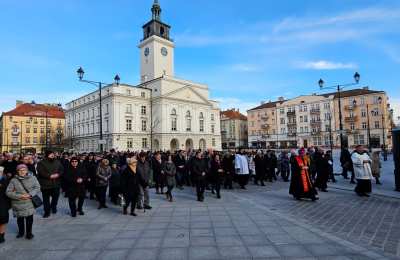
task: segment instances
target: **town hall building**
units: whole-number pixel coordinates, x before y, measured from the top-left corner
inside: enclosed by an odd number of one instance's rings
[[[92,92],[66,104],[66,128],[65,133],[71,149],[78,152],[89,151],[100,151],[100,110],[102,118],[103,150],[115,149],[120,150],[169,150],[173,151],[186,149],[221,149],[220,118],[219,103],[209,99],[209,86],[174,77],[174,51],[175,45],[170,36],[171,27],[161,20],[161,8],[159,2],[155,0],[152,7],[152,19],[143,26],[143,38],[139,44],[141,65],[140,69],[141,83],[136,86],[120,83],[107,85],[102,88],[102,110],[99,109],[99,91]]]

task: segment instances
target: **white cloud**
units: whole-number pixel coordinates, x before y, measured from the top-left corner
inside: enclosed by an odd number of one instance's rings
[[[323,60],[319,60],[317,61],[297,62],[293,63],[296,68],[306,69],[319,70],[330,70],[349,69],[355,69],[359,67],[354,63],[350,63],[334,62]]]
[[[215,98],[216,101],[220,102],[220,106],[221,110],[225,110],[234,108],[239,110],[242,114],[246,115],[248,110],[258,106],[260,103],[255,102],[243,101],[237,98],[231,97],[218,97],[220,98]]]

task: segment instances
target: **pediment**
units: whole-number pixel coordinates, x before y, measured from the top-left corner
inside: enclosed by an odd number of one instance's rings
[[[189,86],[184,86],[186,87],[183,87],[168,93],[167,93],[161,97],[166,98],[168,98],[190,102],[205,104],[209,105],[210,103],[207,99],[194,90]]]

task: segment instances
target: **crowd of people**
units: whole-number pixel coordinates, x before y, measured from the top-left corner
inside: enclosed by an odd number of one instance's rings
[[[239,189],[245,189],[250,180],[256,185],[265,186],[265,182],[273,182],[281,178],[283,182],[290,182],[289,192],[297,201],[307,197],[313,201],[318,200],[318,190],[326,193],[329,181],[336,182],[333,171],[333,163],[331,151],[313,148],[307,150],[303,148],[298,150],[282,151],[277,156],[274,150],[260,151],[215,152],[211,150],[205,151],[149,152],[118,152],[114,150],[104,154],[86,153],[81,154],[57,153],[47,150],[44,155],[34,154],[21,154],[4,153],[0,155],[0,244],[5,241],[6,224],[9,220],[9,209],[13,209],[13,214],[17,219],[18,231],[17,238],[32,239],[33,216],[37,207],[43,206],[43,219],[56,214],[60,195],[68,198],[71,218],[84,214],[84,203],[86,198],[97,201],[99,210],[108,208],[107,201],[120,206],[124,215],[136,216],[135,209],[151,210],[149,189],[154,188],[156,194],[163,195],[168,202],[174,202],[173,188],[195,187],[197,200],[202,203],[205,198],[205,191],[209,189],[216,199],[221,199],[221,188],[232,190],[236,182]],[[351,182],[357,179],[356,193],[361,196],[368,196],[371,191],[371,180],[374,176],[379,184],[380,155],[375,152],[371,159],[363,146],[357,146],[354,152],[350,153],[346,148],[342,150],[340,159],[343,170],[342,174],[344,178],[348,178],[347,173],[351,171]]]

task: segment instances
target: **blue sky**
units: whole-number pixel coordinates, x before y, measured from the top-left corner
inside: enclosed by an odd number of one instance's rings
[[[329,84],[352,82],[354,71],[360,71],[362,85],[368,85],[371,89],[386,90],[400,117],[400,1],[337,0],[314,1],[308,0],[298,1],[284,0],[280,1],[204,0],[195,1],[177,0],[160,0],[163,21],[173,26],[171,34],[176,44],[175,72],[178,77],[209,84],[212,98],[221,101],[221,108],[239,107],[242,111],[257,105],[262,101],[274,100],[281,95],[287,98],[319,92],[317,82],[321,77]],[[87,78],[111,81],[116,73],[120,74],[122,83],[137,84],[139,80],[139,51],[136,47],[142,36],[141,26],[150,19],[152,0],[75,0],[61,1],[39,0],[0,0],[0,69],[1,73],[0,90],[0,112],[12,109],[17,98],[27,101],[64,103],[93,89],[90,85],[79,84],[75,72],[78,66],[84,66]]]

